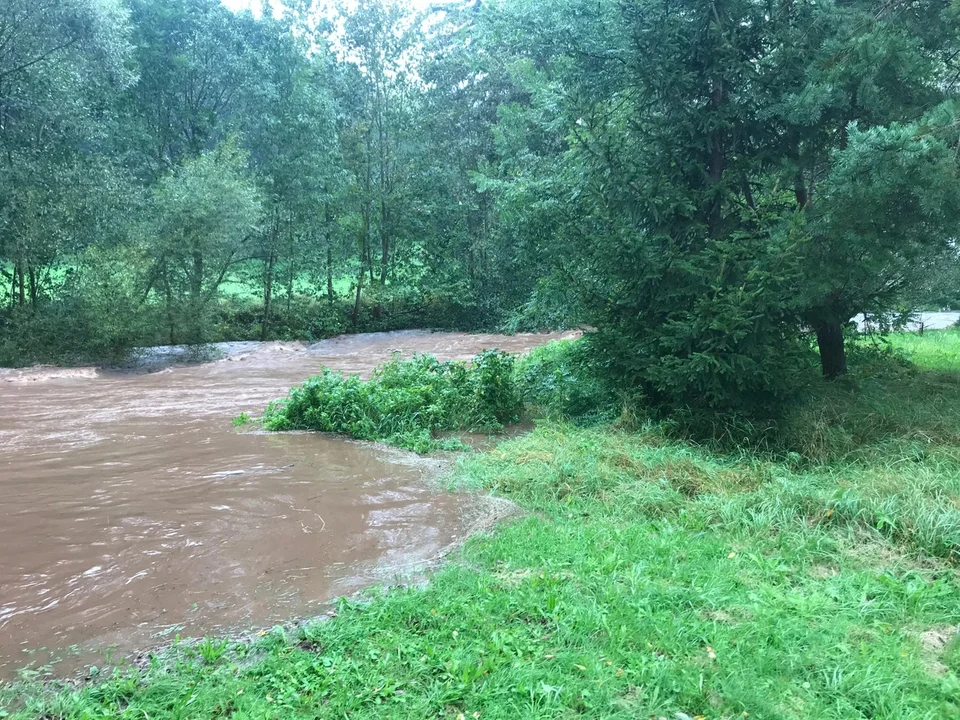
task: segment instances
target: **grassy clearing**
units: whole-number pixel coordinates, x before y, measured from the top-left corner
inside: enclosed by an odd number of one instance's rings
[[[223,296],[242,301],[262,301],[263,291],[259,284],[262,268],[260,262],[249,262],[240,266],[239,270],[229,273],[219,288]],[[327,289],[325,279],[315,277],[308,273],[298,273],[293,280],[292,289],[294,294],[302,297],[321,298],[326,297]],[[339,276],[334,278],[334,291],[339,296],[349,295],[352,284],[356,282],[356,277]],[[275,278],[275,290],[277,302],[284,302],[289,284],[286,277]],[[256,283],[250,278],[257,278]]]
[[[947,406],[957,391],[945,360],[934,371],[904,367],[873,372],[871,355],[860,359],[849,385],[823,388],[777,430],[781,433],[826,397],[835,409],[798,441],[819,450],[816,458],[789,452],[731,453],[679,441],[671,425],[648,423],[627,432],[610,424],[579,427],[550,422],[487,453],[464,456],[450,479],[457,485],[509,497],[531,512],[525,519],[475,539],[422,589],[397,589],[339,603],[336,618],[285,634],[276,629],[255,643],[182,645],[141,671],[121,670],[104,681],[75,690],[7,688],[0,698],[17,718],[488,718],[647,718],[960,719],[960,460],[956,452],[956,411]],[[566,372],[532,373],[536,394],[568,398]],[[929,334],[936,344],[960,344],[960,336]],[[915,357],[933,352],[921,343]]]
[[[914,333],[900,333],[890,336],[888,341],[893,348],[902,352],[919,366],[925,369],[953,372],[960,370],[960,328],[940,331],[928,331],[921,335]]]

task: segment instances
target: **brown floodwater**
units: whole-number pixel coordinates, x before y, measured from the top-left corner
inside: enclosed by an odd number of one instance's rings
[[[11,677],[16,669],[66,657],[58,671],[69,670],[92,652],[114,647],[114,658],[166,642],[176,633],[188,637],[269,625],[320,612],[332,598],[421,567],[464,533],[464,497],[443,492],[423,477],[423,468],[406,454],[316,433],[267,434],[237,431],[230,420],[242,412],[258,414],[267,403],[325,366],[366,376],[393,352],[430,352],[442,359],[467,359],[486,347],[521,352],[558,336],[543,335],[498,336],[408,331],[339,337],[309,346],[290,343],[235,343],[222,346],[228,357],[203,364],[170,364],[177,352],[158,350],[145,354],[141,364],[154,372],[40,368],[0,372],[0,660],[0,677]]]

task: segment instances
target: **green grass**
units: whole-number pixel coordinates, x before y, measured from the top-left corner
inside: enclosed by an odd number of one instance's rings
[[[887,345],[854,347],[850,354],[850,374],[837,382],[812,381],[801,402],[789,412],[770,436],[778,441],[781,447],[819,463],[857,461],[875,466],[904,465],[933,456],[956,460],[960,451],[960,330],[928,331],[925,335],[900,334],[891,336]]]
[[[0,704],[17,718],[487,718],[604,718],[935,719],[960,717],[960,507],[960,459],[957,450],[956,370],[933,346],[953,344],[960,335],[927,333],[923,338],[898,338],[893,341],[936,369],[915,369],[863,354],[850,381],[812,389],[815,395],[777,429],[781,434],[803,418],[820,417],[820,426],[803,431],[815,456],[786,452],[732,452],[681,442],[671,425],[647,423],[628,432],[611,424],[580,427],[551,422],[485,453],[463,456],[449,480],[456,486],[511,498],[528,512],[522,519],[475,538],[425,585],[339,601],[336,618],[285,633],[278,628],[255,642],[181,644],[143,670],[119,670],[102,681],[77,688],[11,686],[0,692]],[[563,373],[540,388],[567,398]],[[809,415],[824,400],[832,401],[832,414]]]
[[[892,347],[902,352],[918,365],[925,369],[950,372],[960,371],[960,328],[940,331],[928,331],[921,335],[914,333],[900,333],[890,336],[889,341]]]
[[[249,261],[233,272],[227,275],[220,287],[221,294],[228,298],[241,301],[262,302],[263,292],[259,276],[262,271],[262,264],[258,261]],[[301,297],[306,296],[314,298],[326,296],[327,289],[325,280],[313,278],[310,273],[298,273],[293,282],[294,294]],[[334,278],[334,289],[338,296],[347,296],[356,278],[341,276]],[[275,301],[283,303],[287,290],[287,281],[285,277],[276,277],[274,287]],[[249,278],[258,278],[255,282]]]

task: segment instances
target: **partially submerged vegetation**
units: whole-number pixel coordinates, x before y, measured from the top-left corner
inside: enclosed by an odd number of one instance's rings
[[[24,718],[150,717],[551,718],[857,718],[960,718],[960,357],[960,332],[892,338],[892,348],[853,353],[850,377],[842,383],[810,385],[811,395],[777,425],[766,448],[731,450],[736,423],[697,444],[689,441],[690,424],[644,418],[636,412],[598,415],[594,408],[611,403],[611,395],[575,396],[565,390],[590,387],[575,343],[550,346],[518,362],[513,376],[525,378],[526,401],[557,417],[574,413],[590,422],[544,421],[531,434],[461,458],[449,480],[458,487],[504,495],[531,512],[524,519],[471,541],[424,587],[394,589],[338,602],[334,618],[286,631],[275,629],[254,642],[179,644],[141,669],[122,668],[78,689],[11,687],[2,692],[10,714]],[[422,389],[422,378],[469,371],[420,358],[412,363],[391,363],[379,376],[394,391],[403,377]],[[357,382],[327,378],[335,389],[354,401]]]
[[[311,430],[341,433],[361,440],[380,440],[422,453],[436,448],[435,434],[440,431],[475,429],[492,430],[519,421],[522,403],[514,377],[514,357],[506,353],[492,350],[477,355],[470,364],[459,362],[440,362],[431,355],[418,355],[406,361],[397,357],[378,367],[371,380],[364,382],[357,376],[348,377],[328,370],[292,389],[288,398],[272,403],[264,413],[263,422],[268,430]]]

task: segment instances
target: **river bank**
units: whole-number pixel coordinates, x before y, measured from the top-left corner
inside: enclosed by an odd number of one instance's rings
[[[28,705],[17,717],[143,717],[560,718],[578,715],[599,718],[944,718],[956,716],[959,685],[956,626],[960,621],[960,585],[952,562],[870,523],[851,503],[869,504],[880,470],[845,467],[799,472],[781,464],[724,458],[670,442],[654,429],[639,432],[543,426],[490,452],[462,460],[454,475],[460,486],[493,491],[516,501],[530,513],[526,518],[475,538],[423,587],[401,587],[339,602],[329,621],[273,631],[251,640],[181,644],[146,664],[74,690],[19,690]],[[957,493],[956,471],[924,469],[918,478],[889,487],[874,499],[881,506],[897,498],[922,496],[929,512],[937,506],[923,488],[935,483]],[[918,517],[899,511],[899,521],[916,522]]]
[[[475,536],[419,585],[376,589],[338,602],[332,618],[273,630],[259,636],[179,644],[135,667],[107,671],[79,687],[19,685],[0,690],[0,705],[15,717],[284,718],[608,718],[795,719],[901,718],[930,720],[960,716],[960,510],[960,346],[955,335],[928,335],[894,339],[921,367],[852,365],[850,382],[822,386],[820,399],[832,414],[819,420],[821,459],[744,450],[732,453],[684,442],[665,425],[650,421],[581,427],[543,422],[531,433],[457,460],[447,480],[457,491],[491,493],[523,508],[524,517]]]
[[[324,366],[365,376],[394,353],[432,352],[445,359],[464,359],[492,345],[521,352],[558,336],[494,336],[418,331],[342,337],[310,345],[283,343],[229,345],[217,360],[185,364],[182,353],[165,348],[151,353],[150,369],[37,368],[8,372],[0,386],[0,400],[6,412],[0,422],[0,548],[0,676],[10,679],[24,664],[46,676],[64,675],[85,664],[103,664],[102,650],[110,649],[115,660],[142,649],[166,643],[175,636],[194,637],[274,624],[319,613],[330,599],[426,564],[469,532],[481,508],[471,496],[447,493],[424,475],[423,461],[381,447],[318,434],[269,434],[235,429],[230,420],[244,412],[255,413]]]

